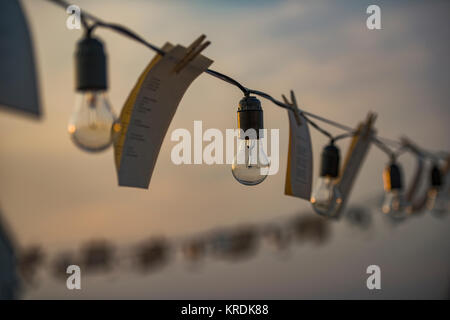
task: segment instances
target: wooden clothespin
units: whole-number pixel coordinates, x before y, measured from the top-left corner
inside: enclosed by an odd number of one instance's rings
[[[365,138],[370,134],[373,134],[373,126],[377,118],[377,114],[371,111],[367,114],[367,115],[365,123],[363,123],[358,127],[356,131],[358,135],[363,135],[364,139]]]
[[[283,93],[282,96],[282,97],[285,103],[293,108],[294,115],[298,126],[302,125],[300,114],[300,110],[299,110],[294,92],[291,89],[290,93],[291,97],[291,102],[289,102],[289,101]]]
[[[174,72],[178,73],[188,64],[200,54],[206,47],[210,45],[211,42],[209,41],[202,43],[205,40],[206,36],[202,35],[196,40],[187,48],[185,56],[177,63],[173,70]]]

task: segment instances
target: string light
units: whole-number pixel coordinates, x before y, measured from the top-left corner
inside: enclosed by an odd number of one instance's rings
[[[394,158],[391,163],[386,166],[383,172],[383,179],[384,183],[385,195],[384,200],[382,206],[382,210],[385,214],[389,214],[392,218],[397,219],[404,219],[406,216],[405,206],[403,192],[403,186],[401,169],[399,165],[395,162]]]
[[[208,257],[222,259],[228,261],[238,261],[253,256],[264,243],[271,246],[281,253],[286,251],[295,242],[299,244],[310,243],[321,246],[327,244],[332,238],[332,222],[316,215],[302,213],[290,217],[262,223],[258,225],[238,225],[234,227],[213,231],[203,232],[186,237],[170,239],[163,237],[152,237],[142,242],[128,247],[116,246],[111,242],[103,240],[92,240],[81,246],[80,251],[64,250],[51,257],[40,246],[18,247],[17,257],[20,275],[27,288],[36,288],[39,284],[39,279],[42,269],[50,271],[56,279],[66,281],[68,276],[66,272],[68,265],[78,265],[87,274],[92,275],[112,272],[116,267],[129,268],[133,271],[145,274],[160,270],[180,254],[189,264],[209,261]],[[350,207],[345,214],[346,222],[366,232],[373,224],[371,210],[365,207]],[[375,199],[365,199],[364,204],[370,203]]]
[[[322,150],[320,177],[316,188],[313,192],[311,198],[311,202],[315,211],[319,214],[328,217],[336,217],[342,202],[341,194],[336,184],[339,173],[340,155],[339,149],[335,145],[333,140]]]
[[[251,186],[256,185],[265,180],[270,165],[264,150],[262,142],[263,134],[263,112],[260,101],[255,96],[245,96],[239,103],[239,107],[237,112],[239,133],[238,142],[238,151],[234,159],[232,166],[232,173],[235,179],[242,184]]]
[[[89,30],[86,36],[78,42],[77,49],[75,57],[76,61],[76,88],[79,93],[74,111],[69,122],[68,131],[72,139],[76,146],[85,151],[96,152],[104,150],[111,146],[120,131],[120,124],[109,104],[106,92],[107,88],[107,67],[106,56],[102,42],[99,39],[91,37],[91,30]]]
[[[97,151],[105,149],[112,144],[115,134],[121,130],[120,126],[110,108],[104,95],[98,95],[106,89],[106,58],[102,58],[103,48],[96,44],[98,51],[94,58],[81,58],[81,62],[97,63],[101,66],[93,66],[92,70],[83,69],[79,62],[77,69],[78,73],[92,74],[92,79],[86,78],[86,82],[104,78],[104,82],[100,81],[100,86],[78,86],[78,90],[85,93],[89,92],[85,97],[85,102],[79,109],[87,112],[78,112],[69,126],[69,131],[75,143],[84,150]],[[248,88],[229,76],[214,70],[207,69],[205,73],[235,86],[242,91],[245,97],[241,100],[238,120],[239,126],[246,127],[262,128],[262,112],[259,100],[250,94],[269,100],[279,107],[299,113],[316,130],[329,138],[333,142],[338,139],[355,135],[357,131],[351,127],[306,111],[295,108],[274,98],[265,92]],[[240,139],[241,150],[236,156],[232,169],[233,176],[241,183],[247,185],[255,185],[260,183],[266,178],[259,169],[269,167],[266,155],[260,146],[259,129],[255,139]],[[342,202],[336,183],[337,174],[333,170],[333,175],[327,174],[321,176],[319,183],[311,199],[315,211],[322,215],[333,217]],[[144,39],[131,30],[121,25],[105,22],[93,15],[83,10],[81,14],[81,20],[89,37],[92,30],[97,27],[102,27],[110,29],[134,40],[161,55],[165,55],[164,51]],[[383,207],[383,211],[389,211],[391,216],[403,216],[405,210],[399,210],[404,204],[398,188],[389,186]],[[379,149],[387,154],[392,159],[403,151],[408,151],[404,143],[374,135],[371,140]],[[448,201],[445,196],[440,197],[439,188],[436,178],[430,189],[428,197],[429,207],[433,207],[435,212],[443,208],[448,211]],[[322,173],[331,171],[331,166],[339,162],[339,151],[331,142],[322,156]],[[311,118],[343,130],[345,134],[335,137],[315,122]],[[448,153],[434,153],[421,149],[420,156],[436,159],[448,156]],[[393,178],[397,169],[392,165],[385,172],[384,177]],[[90,117],[85,114],[100,115],[99,120],[102,125],[97,126],[97,121],[88,122]],[[256,159],[256,164],[249,165],[246,161],[242,166],[236,159],[241,157],[245,160]],[[63,0],[47,0],[65,8],[70,4]],[[324,158],[329,156],[335,159],[324,165]],[[91,108],[83,106],[97,106],[100,100],[100,108]],[[98,113],[90,113],[85,110],[98,110]],[[94,23],[90,27],[86,20],[90,20]],[[396,152],[392,151],[391,147],[399,148]],[[417,150],[408,150],[413,152],[417,154]]]
[[[66,271],[68,265],[78,265],[86,275],[95,275],[112,272],[117,268],[126,268],[137,273],[144,274],[158,271],[176,258],[178,252],[192,267],[192,263],[207,262],[205,258],[209,257],[226,261],[242,261],[256,254],[264,242],[270,245],[274,245],[280,251],[286,250],[294,239],[299,243],[311,242],[320,245],[325,245],[330,239],[331,229],[330,222],[322,218],[309,214],[296,215],[287,221],[267,222],[260,225],[239,225],[232,228],[192,235],[185,239],[167,239],[163,237],[152,237],[137,244],[121,250],[111,242],[104,240],[92,240],[82,245],[79,251],[69,250],[64,250],[51,257],[46,255],[39,246],[22,247],[18,253],[18,263],[20,274],[27,288],[37,287],[42,269],[48,269],[56,279],[65,281],[68,275]]]
[[[437,164],[433,164],[431,171],[430,177],[431,183],[430,188],[427,195],[427,207],[429,211],[433,214],[437,216],[441,216],[449,211],[447,195],[442,191],[444,183],[443,178],[442,172]]]

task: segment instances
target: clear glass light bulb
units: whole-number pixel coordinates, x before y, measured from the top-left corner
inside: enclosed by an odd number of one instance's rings
[[[235,157],[232,166],[232,173],[235,179],[242,184],[251,186],[252,185],[256,185],[262,182],[266,177],[270,163],[263,149],[262,140],[258,139],[239,139],[239,143],[238,152]]]
[[[440,191],[439,188],[432,188],[428,191],[427,200],[427,204],[426,204],[429,211],[433,214],[438,217],[442,217],[450,211],[448,198],[446,197],[445,193]]]
[[[389,216],[395,220],[401,220],[407,217],[407,213],[405,209],[406,207],[401,190],[397,189],[395,189],[386,192],[382,206],[382,210],[384,214],[389,214]]]
[[[341,194],[339,188],[335,184],[333,178],[328,176],[323,176],[319,178],[317,187],[312,194],[311,201],[313,205],[314,210],[319,214],[328,217],[335,217],[342,203],[342,199]]]
[[[111,108],[106,95],[105,91],[86,91],[77,97],[76,105],[68,126],[68,131],[74,143],[83,150],[93,152],[101,151],[109,147],[114,141],[121,129],[120,123]]]

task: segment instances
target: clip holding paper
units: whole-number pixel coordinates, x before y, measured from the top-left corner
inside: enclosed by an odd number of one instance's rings
[[[205,48],[209,46],[211,42],[210,41],[202,42],[206,39],[206,35],[202,35],[197,39],[186,49],[186,53],[184,57],[176,64],[173,70],[176,73],[178,73],[187,65],[201,53]]]
[[[290,91],[291,98],[291,102],[289,102],[289,101],[283,93],[282,96],[282,97],[285,103],[293,108],[293,112],[298,126],[301,126],[302,124],[300,115],[300,111],[298,107],[295,95],[293,90]]]

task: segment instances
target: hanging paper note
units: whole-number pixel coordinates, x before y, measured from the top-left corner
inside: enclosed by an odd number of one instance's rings
[[[21,111],[36,116],[40,116],[39,96],[32,41],[24,14],[20,4],[17,0],[0,1],[0,4],[0,77],[0,105],[15,111]]]
[[[421,194],[419,193],[421,188],[422,183],[425,178],[425,160],[421,152],[415,145],[412,141],[405,137],[402,140],[403,147],[408,148],[412,153],[416,155],[416,162],[417,164],[416,168],[415,173],[409,185],[405,194],[405,198],[407,205],[405,210],[409,213],[418,213],[423,211],[421,210],[425,207],[427,200],[427,190],[422,190]]]
[[[342,199],[342,203],[337,214],[337,218],[342,214],[349,196],[356,177],[370,147],[375,131],[372,127],[376,117],[373,113],[369,113],[366,122],[362,124],[358,127],[358,133],[354,136],[346,156],[341,176],[337,185],[341,192]]]
[[[122,127],[121,134],[114,146],[116,167],[118,174],[119,186],[125,186],[143,188],[148,188],[151,177],[162,143],[180,100],[191,83],[212,64],[212,60],[198,54],[192,60],[186,57],[192,56],[193,48],[187,49],[179,45],[174,46],[168,43],[163,48],[164,56],[158,55],[152,60],[142,74],[123,107],[120,118]],[[182,66],[180,70],[180,61]]]
[[[448,155],[446,159],[446,163],[443,170],[444,179],[443,181],[444,185],[441,192],[443,192],[443,194],[450,195],[450,155]]]
[[[312,148],[310,134],[307,122],[300,114],[297,114],[297,119],[293,111],[289,110],[288,112],[289,118],[289,125],[290,129],[288,159],[286,175],[285,194],[301,198],[309,201],[311,196],[312,178],[313,163],[312,158]]]

